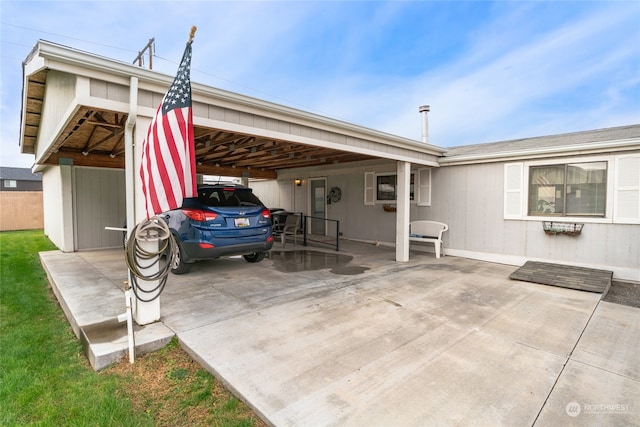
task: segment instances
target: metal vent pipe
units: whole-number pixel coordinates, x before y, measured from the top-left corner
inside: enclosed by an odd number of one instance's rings
[[[422,115],[422,141],[426,144],[428,144],[429,140],[428,123],[428,113],[430,110],[430,106],[428,105],[424,105],[419,107],[419,111]]]

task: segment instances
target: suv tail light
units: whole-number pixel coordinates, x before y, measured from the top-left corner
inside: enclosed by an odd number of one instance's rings
[[[195,221],[202,222],[211,221],[216,219],[218,215],[217,213],[207,211],[203,210],[193,209],[182,209],[183,213],[189,218]]]
[[[261,213],[261,214],[265,219],[269,219],[271,218],[271,214],[269,209],[263,209]]]

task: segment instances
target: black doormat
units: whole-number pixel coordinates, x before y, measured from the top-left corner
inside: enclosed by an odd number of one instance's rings
[[[509,276],[510,279],[585,291],[606,294],[610,287],[613,274],[612,271],[594,269],[556,264],[528,261]]]

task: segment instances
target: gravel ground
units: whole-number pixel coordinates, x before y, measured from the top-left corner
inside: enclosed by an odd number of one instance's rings
[[[640,308],[640,283],[623,282],[617,281],[612,281],[611,287],[603,300],[606,301],[630,306]]]

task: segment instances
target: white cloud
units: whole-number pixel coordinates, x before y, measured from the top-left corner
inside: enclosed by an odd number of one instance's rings
[[[627,37],[635,35],[623,29],[634,25],[634,17],[626,9],[604,9],[528,39],[525,44],[513,39],[507,44],[502,33],[487,34],[451,63],[404,81],[389,81],[382,90],[369,81],[369,87],[375,87],[373,92],[349,93],[347,88],[339,88],[343,99],[357,99],[355,121],[419,140],[421,126],[416,107],[426,103],[431,105],[430,122],[431,143],[445,146],[465,144],[634,123],[640,119],[637,114],[639,107],[637,73],[620,81],[611,76],[625,69],[638,70],[632,65],[640,55],[638,44],[620,42],[615,33],[626,33]],[[586,104],[578,92],[589,89],[597,98]],[[349,110],[349,106],[343,104],[332,107],[329,100],[322,109],[337,111]],[[512,21],[510,25],[519,26],[519,22]]]
[[[155,37],[157,57],[153,69],[171,75],[175,72],[192,24],[197,26],[192,74],[193,80],[419,140],[422,132],[418,105],[430,104],[431,143],[449,146],[626,124],[640,122],[640,27],[640,4],[629,2],[367,2],[84,2],[80,10],[76,2],[35,3],[3,1],[2,21],[13,25],[2,25],[2,105],[1,164],[24,163],[17,154],[21,80],[20,63],[39,37],[130,63],[150,37]]]

